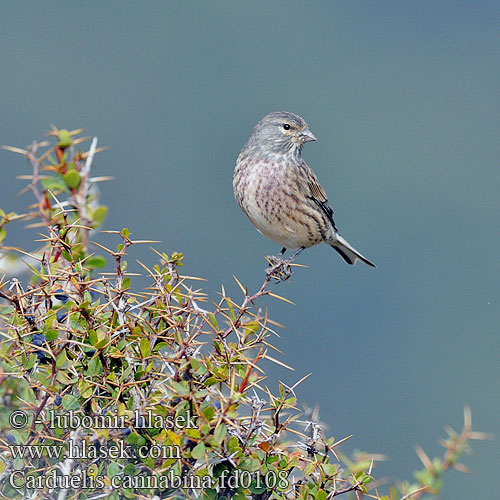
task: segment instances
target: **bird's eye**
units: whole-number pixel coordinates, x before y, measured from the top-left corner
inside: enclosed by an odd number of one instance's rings
[[[286,130],[290,130],[291,128],[290,124],[286,123],[285,124],[284,122],[283,127]]]

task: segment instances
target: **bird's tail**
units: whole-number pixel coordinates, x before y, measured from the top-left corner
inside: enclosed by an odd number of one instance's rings
[[[358,259],[370,266],[375,267],[375,265],[366,258],[345,240],[344,238],[337,234],[335,243],[331,243],[332,248],[338,252],[347,264],[354,265]]]

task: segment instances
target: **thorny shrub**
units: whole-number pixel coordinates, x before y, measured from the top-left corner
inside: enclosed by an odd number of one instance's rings
[[[28,284],[4,275],[0,282],[0,484],[0,498],[88,499],[151,498],[315,499],[326,500],[340,495],[384,499],[416,499],[439,492],[442,473],[450,467],[465,470],[456,460],[467,448],[469,439],[482,439],[486,435],[472,431],[468,410],[462,433],[449,432],[443,457],[430,460],[421,449],[417,449],[425,467],[415,474],[417,482],[385,487],[372,478],[373,457],[362,453],[349,460],[337,447],[342,441],[326,437],[316,415],[304,415],[298,408],[295,390],[301,380],[289,386],[281,382],[275,395],[264,384],[265,375],[259,363],[265,359],[277,362],[271,340],[276,325],[254,303],[264,296],[280,298],[269,290],[270,275],[253,295],[238,282],[244,295],[241,304],[227,296],[223,287],[218,303],[209,303],[194,279],[180,274],[183,254],[157,252],[158,263],[151,268],[141,264],[152,285],[140,293],[133,292],[125,258],[129,246],[149,242],[132,240],[128,231],[98,231],[108,210],[99,203],[96,183],[108,178],[90,176],[95,155],[99,151],[95,137],[86,152],[78,148],[89,139],[77,136],[82,132],[52,129],[52,142],[33,143],[28,149],[6,148],[27,157],[32,171],[23,177],[36,202],[25,215],[0,211],[0,253],[22,253],[31,275]],[[43,232],[41,249],[32,253],[4,246],[7,223],[28,219]],[[115,234],[117,248],[107,248],[95,240],[103,232]],[[101,272],[107,261],[113,263],[114,272]]]

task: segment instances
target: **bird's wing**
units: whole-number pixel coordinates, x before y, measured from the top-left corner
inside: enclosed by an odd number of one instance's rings
[[[333,226],[334,230],[337,231],[337,229],[334,220],[334,212],[328,201],[327,196],[324,190],[321,186],[314,172],[308,164],[302,159],[303,166],[306,176],[308,192],[306,196],[314,202],[325,214]]]

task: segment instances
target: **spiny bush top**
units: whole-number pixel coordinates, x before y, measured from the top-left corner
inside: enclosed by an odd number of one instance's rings
[[[445,457],[431,461],[419,450],[425,468],[416,475],[418,481],[391,487],[387,497],[380,496],[372,477],[373,456],[358,454],[350,460],[336,448],[343,440],[326,437],[316,416],[299,412],[294,385],[280,383],[275,394],[265,384],[262,360],[278,361],[271,342],[276,324],[254,304],[265,295],[280,298],[269,290],[270,275],[253,295],[239,283],[244,298],[233,301],[222,288],[218,303],[210,303],[199,289],[197,279],[180,274],[184,256],[176,252],[157,252],[158,263],[150,268],[140,263],[151,285],[140,293],[133,289],[125,258],[130,245],[156,242],[132,240],[129,230],[99,231],[107,210],[99,201],[96,183],[108,178],[91,176],[97,141],[93,140],[88,151],[78,149],[87,139],[77,137],[82,132],[52,129],[55,144],[34,142],[28,149],[6,148],[26,156],[33,172],[23,176],[36,201],[24,215],[0,211],[0,249],[6,262],[6,252],[21,253],[31,276],[27,282],[4,276],[0,282],[0,399],[0,498],[42,498],[46,499],[151,498],[317,499],[323,500],[351,492],[358,498],[416,499],[439,491],[442,471],[456,464],[469,439],[486,437],[472,432],[467,418],[462,434],[450,433]],[[15,220],[28,220],[39,229],[41,246],[35,253],[5,246],[6,226]],[[116,247],[109,249],[97,241],[101,232],[114,234]],[[101,272],[108,262],[113,264],[113,272]]]

